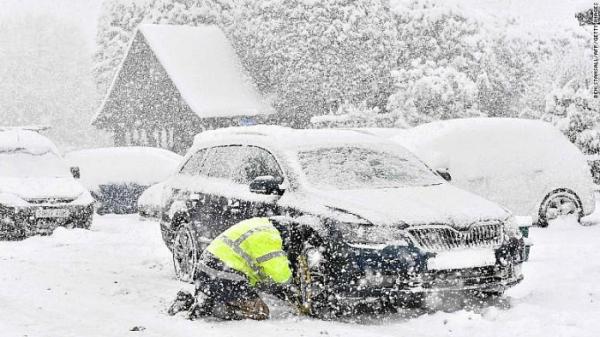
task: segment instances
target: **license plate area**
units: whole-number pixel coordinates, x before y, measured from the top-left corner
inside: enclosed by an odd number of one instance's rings
[[[461,269],[491,266],[495,265],[496,263],[495,251],[493,249],[483,248],[476,249],[466,249],[446,251],[436,253],[436,256],[429,258],[427,262],[428,270],[442,270]]]
[[[69,216],[70,215],[70,211],[66,209],[37,209],[35,213],[36,218],[65,218]]]

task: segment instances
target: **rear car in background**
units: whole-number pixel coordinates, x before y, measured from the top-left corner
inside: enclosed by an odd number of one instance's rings
[[[448,170],[452,177],[452,183],[460,188],[471,191],[506,207],[515,215],[532,217],[533,221],[544,227],[552,220],[562,217],[572,217],[578,220],[594,211],[594,185],[588,164],[584,155],[557,129],[550,124],[540,121],[504,118],[469,118],[434,122],[425,124],[406,130],[397,130],[397,134],[392,140],[408,148],[431,166],[439,170]],[[377,134],[377,130],[371,129],[366,131]]]
[[[256,126],[208,131],[200,134],[175,175],[165,182],[166,201],[161,220],[162,237],[172,252],[176,275],[183,281],[192,281],[199,255],[209,242],[232,225],[244,219],[267,216],[272,218],[282,234],[294,272],[294,281],[300,289],[299,306],[307,313],[319,315],[341,305],[373,301],[384,304],[396,305],[412,296],[434,292],[465,291],[497,295],[522,280],[521,266],[525,258],[525,244],[514,217],[499,205],[451,185],[404,148],[381,138],[350,130],[296,130],[279,127]]]
[[[0,239],[19,239],[36,234],[49,234],[58,226],[82,228],[89,228],[92,221],[94,200],[89,193],[75,178],[79,177],[78,167],[69,168],[57,149],[51,141],[37,132],[15,128],[0,129]]]
[[[123,214],[136,213],[138,198],[149,186],[165,180],[174,172],[182,157],[168,150],[148,147],[112,147],[80,150],[67,153],[65,157],[70,164],[80,167],[82,177],[81,181],[91,192],[93,196],[97,201],[97,214],[104,214],[108,213]]]

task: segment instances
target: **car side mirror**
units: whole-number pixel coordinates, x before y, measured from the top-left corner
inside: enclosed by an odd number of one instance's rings
[[[274,195],[279,195],[283,194],[283,190],[280,186],[283,182],[283,177],[263,176],[259,176],[252,181],[249,186],[251,192],[253,193],[271,195],[276,194]]]
[[[80,168],[77,166],[72,166],[74,167],[70,167],[70,171],[73,178],[78,179],[80,178]]]
[[[449,173],[448,169],[437,169],[436,172],[439,175],[445,180],[448,182],[451,182],[452,180],[452,178],[450,172]]]

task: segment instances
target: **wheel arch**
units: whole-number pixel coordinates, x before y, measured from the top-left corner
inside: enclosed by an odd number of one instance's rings
[[[575,200],[578,204],[580,211],[580,217],[584,216],[583,204],[581,199],[579,195],[572,189],[564,187],[556,188],[551,190],[545,195],[541,202],[538,206],[536,214],[538,222],[544,227],[545,217],[543,214],[544,209],[544,205],[554,196],[561,193],[565,193],[569,194],[575,198]]]

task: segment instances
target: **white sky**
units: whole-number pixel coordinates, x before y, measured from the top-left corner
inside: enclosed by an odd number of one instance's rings
[[[544,32],[547,27],[550,32],[558,26],[577,26],[577,22],[574,17],[574,13],[584,8],[593,7],[593,1],[587,0],[437,0],[441,1],[453,1],[474,12],[480,11],[489,15],[503,17],[508,16],[519,17],[526,28]],[[102,0],[0,0],[0,20],[6,15],[17,18],[25,13],[48,13],[68,20],[72,20],[80,26],[88,41],[90,48],[94,49],[96,23]]]
[[[51,14],[66,20],[71,20],[79,25],[86,36],[91,47],[95,40],[96,20],[99,13],[102,0],[0,0],[0,21],[3,16],[8,16],[16,18],[25,14],[34,13],[44,13]]]

